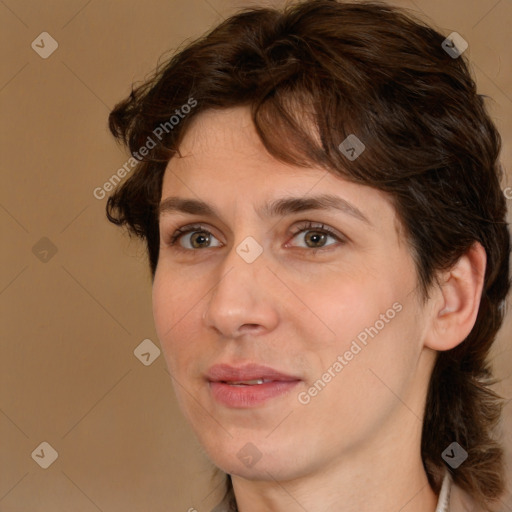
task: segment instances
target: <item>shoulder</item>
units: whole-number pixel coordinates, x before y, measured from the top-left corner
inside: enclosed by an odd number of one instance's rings
[[[450,481],[449,504],[449,508],[446,508],[447,512],[489,512],[484,509],[465,491],[454,483],[448,473],[447,474]]]

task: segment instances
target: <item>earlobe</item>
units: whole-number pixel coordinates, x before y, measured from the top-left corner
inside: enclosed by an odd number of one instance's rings
[[[462,256],[450,270],[443,272],[439,279],[439,286],[438,293],[432,298],[434,302],[431,312],[430,325],[425,340],[425,346],[438,351],[450,350],[462,342],[472,330],[477,317],[482,293],[487,260],[485,251],[480,243],[475,242],[471,248]]]

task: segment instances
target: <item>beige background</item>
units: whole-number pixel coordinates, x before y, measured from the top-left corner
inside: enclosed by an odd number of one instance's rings
[[[210,510],[221,490],[210,479],[211,469],[179,411],[162,355],[147,367],[134,355],[135,348],[147,337],[158,345],[152,321],[150,281],[143,248],[108,223],[104,215],[105,201],[93,198],[93,189],[101,186],[128,159],[107,132],[107,115],[115,103],[129,93],[131,81],[143,79],[154,67],[160,55],[177,47],[184,39],[196,37],[246,3],[230,0],[152,0],[144,2],[133,0],[0,0],[0,62],[0,100],[2,104],[0,223],[3,245],[0,272],[0,309],[2,318],[0,354],[0,511],[105,512]],[[406,6],[423,15],[446,35],[456,30],[470,43],[467,52],[481,92],[492,97],[491,112],[504,138],[503,160],[512,185],[512,67],[510,32],[512,20],[512,0],[400,0],[394,4]],[[510,312],[493,353],[498,376],[504,380],[497,388],[507,398],[512,398],[512,321]],[[30,45],[44,31],[58,41],[58,49],[45,60]],[[59,453],[56,461],[45,470],[36,463],[40,443],[47,442]],[[512,468],[512,404],[505,408],[503,435],[508,447],[508,462]],[[509,491],[501,511],[512,511],[512,496]]]

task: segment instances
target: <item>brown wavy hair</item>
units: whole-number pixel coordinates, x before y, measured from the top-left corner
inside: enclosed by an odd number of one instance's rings
[[[506,201],[501,188],[502,170],[498,158],[502,141],[470,74],[465,55],[453,59],[441,46],[446,37],[407,11],[379,2],[338,2],[334,0],[311,0],[287,5],[284,9],[248,8],[225,20],[203,36],[179,48],[170,59],[160,64],[149,79],[133,88],[131,94],[114,108],[109,117],[110,130],[139,160],[131,176],[109,196],[106,209],[109,221],[128,227],[130,233],[146,240],[152,278],[158,262],[159,240],[157,205],[161,198],[162,178],[169,159],[179,153],[179,145],[192,119],[209,108],[250,107],[254,125],[266,149],[278,160],[300,166],[321,167],[348,180],[387,192],[402,222],[416,263],[419,282],[425,301],[439,271],[449,269],[476,242],[483,244],[488,258],[478,317],[472,331],[462,343],[448,351],[438,352],[428,390],[421,445],[422,458],[431,487],[439,494],[443,470],[447,468],[456,484],[466,491],[487,511],[491,500],[499,499],[505,489],[503,449],[496,436],[504,400],[489,388],[495,382],[487,355],[503,320],[509,284],[510,237],[506,221]],[[470,455],[456,470],[444,464],[441,453],[456,440]],[[338,146],[350,134],[355,134],[367,148],[356,160],[348,160]],[[171,127],[168,120],[193,97],[198,105]],[[142,157],[139,150],[151,140],[156,146]],[[227,492],[231,492],[232,482],[227,474]]]

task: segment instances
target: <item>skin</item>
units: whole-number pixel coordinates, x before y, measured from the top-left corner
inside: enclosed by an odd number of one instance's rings
[[[164,176],[162,199],[173,196],[207,201],[219,211],[220,218],[174,212],[160,214],[161,248],[153,285],[153,308],[155,324],[181,409],[212,463],[231,475],[239,511],[364,512],[376,511],[435,512],[437,498],[427,481],[420,454],[421,430],[427,387],[437,350],[448,350],[462,341],[472,328],[477,314],[486,254],[478,244],[449,271],[439,275],[441,285],[433,289],[427,302],[422,301],[413,257],[390,199],[383,192],[347,181],[322,169],[293,167],[276,160],[266,152],[253,127],[246,107],[199,113],[179,147],[184,158],[171,158]],[[229,408],[214,401],[204,375],[214,363],[241,365],[251,360],[299,377],[302,381],[290,392],[253,408]],[[312,210],[269,219],[256,213],[260,205],[283,196],[305,197],[324,193],[334,194],[351,203],[367,217],[369,224],[347,213],[335,210]],[[306,406],[298,401],[298,393],[307,391],[349,348],[360,332],[373,325],[397,302],[403,307]],[[250,235],[264,250],[252,264],[242,259],[235,249]],[[254,444],[262,458],[249,468],[236,454],[248,443]],[[167,242],[176,229],[198,223],[203,227],[178,239],[173,247]],[[329,235],[319,241],[318,227],[322,224],[335,230],[341,241]],[[312,221],[315,226],[298,232],[302,221]]]

